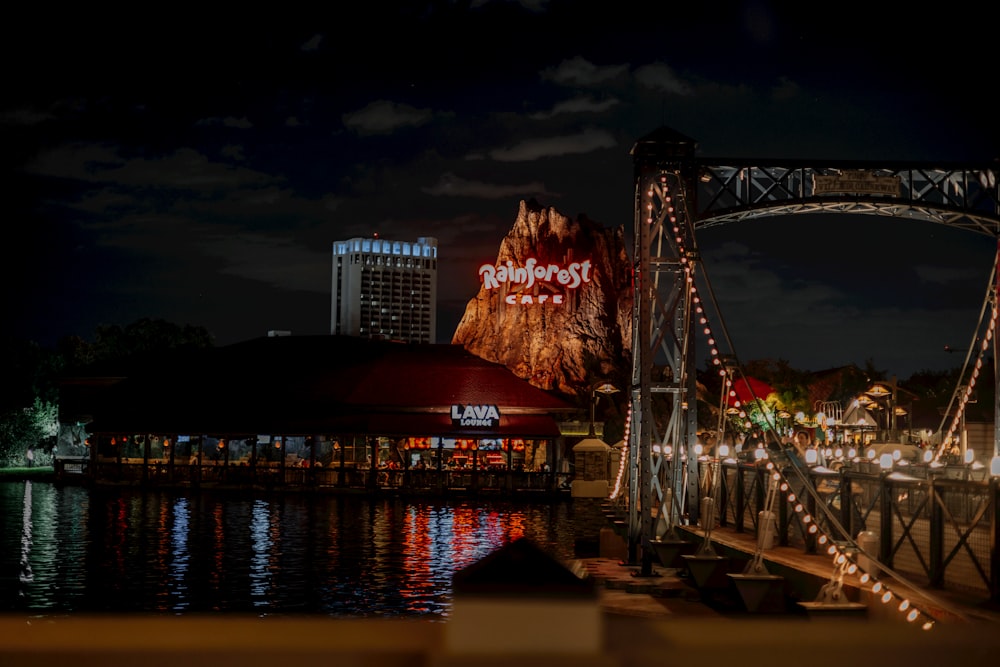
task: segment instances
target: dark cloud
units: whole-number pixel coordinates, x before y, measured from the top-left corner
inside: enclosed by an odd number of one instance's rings
[[[376,232],[403,240],[432,235],[440,240],[440,338],[448,340],[463,307],[478,289],[475,268],[492,258],[525,198],[632,232],[634,189],[631,149],[637,139],[665,124],[696,140],[700,155],[877,160],[992,160],[1000,148],[983,66],[992,59],[990,25],[954,11],[920,15],[911,8],[854,3],[824,9],[755,2],[721,5],[482,0],[470,3],[405,3],[359,5],[349,21],[281,10],[235,16],[206,9],[198,20],[161,13],[138,28],[68,6],[57,22],[29,6],[12,9],[0,50],[10,66],[0,116],[9,228],[21,232],[0,251],[9,332],[49,342],[64,334],[90,335],[98,322],[126,324],[144,315],[205,326],[224,344],[283,328],[302,334],[328,331],[331,242]],[[813,369],[872,358],[899,374],[955,363],[937,351],[946,343],[962,347],[975,324],[994,251],[992,238],[909,222],[832,216],[806,224],[795,215],[784,221],[729,224],[698,236],[709,275],[740,357],[776,356]]]

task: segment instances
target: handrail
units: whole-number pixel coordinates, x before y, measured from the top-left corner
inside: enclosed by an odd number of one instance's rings
[[[1000,525],[1000,494],[996,480],[955,478],[957,472],[912,465],[907,473],[882,471],[875,465],[862,464],[856,468],[845,467],[838,471],[808,470],[808,490],[806,512],[827,532],[856,550],[866,550],[857,541],[861,533],[878,535],[877,553],[869,554],[882,567],[902,577],[913,578],[926,587],[984,594],[993,602],[1000,602]],[[762,528],[756,520],[759,511],[766,509],[760,492],[769,475],[763,465],[731,461],[725,464],[723,500],[719,515],[720,525],[744,533],[749,525],[756,535]],[[815,553],[815,546],[785,497],[779,497],[778,543]]]

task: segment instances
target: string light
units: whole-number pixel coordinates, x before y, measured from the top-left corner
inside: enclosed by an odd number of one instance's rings
[[[964,419],[966,408],[971,399],[983,362],[983,356],[989,351],[989,344],[993,336],[996,327],[998,316],[998,304],[993,300],[989,323],[986,329],[973,369],[969,383],[959,398],[959,402],[947,434],[942,440],[934,455],[932,463],[939,463],[947,447],[957,440],[956,434],[959,430]],[[994,268],[995,275],[1000,265],[1000,246],[998,246],[998,253]],[[994,282],[991,277],[990,289],[994,290]]]
[[[900,613],[904,615],[907,622],[913,623],[923,616],[926,620],[920,626],[923,631],[931,630],[935,623],[927,614],[914,607],[909,599],[894,594],[883,582],[879,581],[868,572],[862,570],[849,552],[842,552],[836,543],[831,542],[829,536],[819,531],[819,527],[808,513],[802,516],[802,522],[808,524],[808,532],[813,535],[817,535],[816,540],[819,545],[829,544],[826,551],[833,559],[836,574],[831,579],[831,584],[844,574],[858,575],[858,580],[863,586],[872,581],[870,590],[873,595],[880,595],[879,600],[886,605],[894,599],[901,600],[896,608]],[[786,497],[790,503],[796,502],[797,496],[793,493],[789,492]],[[790,487],[785,479],[780,485],[784,491]],[[797,512],[802,505],[799,501],[795,507]],[[775,477],[781,477],[781,473],[775,472]]]

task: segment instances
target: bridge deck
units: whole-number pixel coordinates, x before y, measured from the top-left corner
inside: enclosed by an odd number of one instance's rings
[[[939,621],[946,622],[981,621],[1000,623],[1000,607],[979,596],[959,592],[924,588],[914,582],[898,579],[882,571],[878,578],[891,591],[910,600],[911,604]],[[834,573],[831,556],[819,553],[807,553],[799,547],[774,546],[764,551],[763,560],[769,573],[785,577],[793,590],[793,594],[804,602],[814,600],[821,586],[829,582]],[[737,567],[753,558],[756,548],[756,536],[749,532],[738,532],[730,528],[714,528],[711,534],[711,542],[717,554],[731,557]],[[856,575],[844,575],[842,587],[849,600],[868,604],[870,616],[902,617],[895,609],[898,601],[884,606],[878,596],[871,593],[869,585],[862,585]],[[681,529],[687,539],[700,543],[704,538],[704,532],[698,527],[684,525]]]

